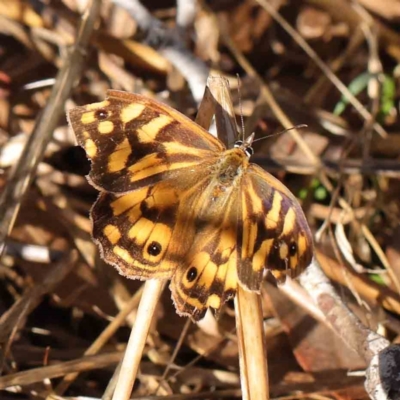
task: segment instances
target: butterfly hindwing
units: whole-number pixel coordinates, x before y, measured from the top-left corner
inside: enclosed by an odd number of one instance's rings
[[[269,270],[279,282],[283,282],[287,276],[296,277],[310,264],[312,257],[312,236],[303,212],[297,200],[289,190],[278,180],[255,164],[251,164],[244,175],[241,187],[242,191],[242,197],[239,203],[241,208],[238,227],[238,250],[240,259],[238,265],[238,272],[239,280],[244,287],[250,290],[259,292],[264,268]]]
[[[235,206],[239,189],[233,188],[217,199],[213,199],[212,194],[219,182],[216,177],[207,173],[207,167],[203,167],[189,175],[136,190],[126,194],[118,195],[107,193],[101,193],[92,210],[93,236],[100,248],[105,261],[115,266],[123,276],[134,279],[171,278],[171,287],[172,297],[179,313],[190,316],[196,320],[201,319],[209,306],[218,312],[226,301],[235,294],[237,283],[237,273],[236,234],[237,212]]]
[[[173,177],[176,172],[193,168],[200,162],[216,153],[224,150],[222,143],[189,119],[166,105],[139,95],[112,90],[109,90],[105,101],[75,108],[69,112],[69,120],[79,142],[93,163],[89,177],[94,186],[101,190],[117,193],[123,193]]]
[[[238,198],[238,188],[230,188],[229,192],[217,200],[212,198],[211,194],[213,185],[218,180],[211,178],[207,188],[202,192],[196,192],[195,196],[186,203],[198,210],[204,210],[195,214],[192,222],[196,228],[193,242],[178,267],[171,281],[172,296],[177,309],[180,314],[191,315],[193,319],[197,320],[202,318],[210,306],[217,314],[225,302],[235,294],[237,286],[237,250],[236,231],[238,211],[236,205]]]
[[[142,188],[132,192],[118,196],[110,193],[101,193],[91,212],[91,217],[93,224],[93,237],[100,247],[102,255],[105,261],[115,266],[122,275],[133,279],[170,278],[176,268],[176,261],[180,254],[175,255],[167,252],[175,225],[177,210],[179,206],[179,197],[175,189],[161,183],[155,186]],[[184,251],[183,246],[179,251]]]
[[[214,231],[204,235],[199,235],[195,240],[183,262],[179,265],[172,279],[170,287],[173,299],[179,313],[183,315],[190,315],[193,319],[198,320],[202,318],[209,306],[218,314],[224,303],[236,293],[237,283],[237,270],[236,268],[237,258],[235,232],[230,230],[224,230],[222,231]]]

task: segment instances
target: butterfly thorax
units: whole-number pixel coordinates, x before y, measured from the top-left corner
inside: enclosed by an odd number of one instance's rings
[[[225,198],[233,191],[235,191],[240,183],[243,174],[249,165],[248,158],[242,150],[238,148],[234,148],[224,152],[221,157],[218,163],[213,167],[211,185],[212,189],[212,193],[211,197],[213,201],[218,201],[218,199]]]
[[[217,172],[219,182],[223,185],[227,185],[229,186],[235,183],[235,180],[240,179],[243,172],[248,166],[249,163],[247,155],[239,148],[234,148],[224,152],[220,161]]]
[[[234,220],[236,222],[236,211],[232,213],[227,213],[227,209],[232,209],[232,203],[236,200],[244,173],[249,165],[248,158],[244,152],[238,148],[234,148],[220,153],[216,162],[209,166],[207,177],[204,181],[204,185],[202,185],[201,194],[198,198],[196,206],[197,220],[200,226],[215,226],[215,224],[221,226],[231,225],[232,221],[226,220],[230,214],[235,215]]]

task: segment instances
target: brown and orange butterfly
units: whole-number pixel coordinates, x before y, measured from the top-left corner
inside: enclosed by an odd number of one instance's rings
[[[92,208],[93,236],[105,261],[115,266],[122,275],[135,279],[171,279],[172,296],[178,312],[199,321],[209,306],[218,312],[226,301],[234,295],[238,284],[251,291],[260,291],[264,269],[269,269],[278,281],[283,281],[287,275],[294,277],[306,268],[312,257],[312,236],[302,210],[296,199],[284,185],[257,165],[250,163],[252,135],[244,142],[237,142],[234,148],[227,150],[221,142],[195,123],[167,105],[140,95],[111,90],[103,102],[75,108],[69,112],[69,120],[80,144],[85,150],[92,163],[89,182],[102,193]]]

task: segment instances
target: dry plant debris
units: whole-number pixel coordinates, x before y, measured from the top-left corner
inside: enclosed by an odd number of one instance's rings
[[[0,398],[11,399],[82,396],[111,398],[109,387],[134,321],[143,283],[125,280],[102,261],[91,239],[88,212],[97,194],[84,178],[90,166],[68,127],[64,113],[72,107],[102,100],[109,88],[141,93],[159,99],[193,118],[204,93],[207,76],[219,74],[229,79],[238,123],[242,112],[246,130],[261,138],[297,124],[307,124],[308,128],[273,136],[257,143],[254,161],[278,177],[299,197],[315,236],[317,266],[313,265],[301,278],[302,288],[296,280],[279,289],[268,277],[262,292],[263,316],[268,355],[270,398],[396,399],[400,391],[396,381],[400,324],[400,173],[399,66],[400,57],[399,2],[395,0],[349,2],[345,0],[230,0],[196,1],[78,0],[41,1],[5,0],[0,1],[0,245],[2,252],[0,267],[0,337],[1,359]],[[197,325],[177,316],[166,288],[154,314],[132,395],[174,398],[241,398],[237,340],[233,305],[228,303],[218,321],[210,314]],[[320,272],[318,264],[333,283],[336,294]],[[240,100],[237,89],[237,73],[241,80]]]

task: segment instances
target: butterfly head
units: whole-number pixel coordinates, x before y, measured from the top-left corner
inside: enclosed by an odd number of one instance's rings
[[[234,145],[235,148],[240,148],[245,154],[249,159],[254,153],[254,151],[252,145],[252,144],[254,140],[255,133],[253,131],[253,133],[243,140],[237,140]]]

